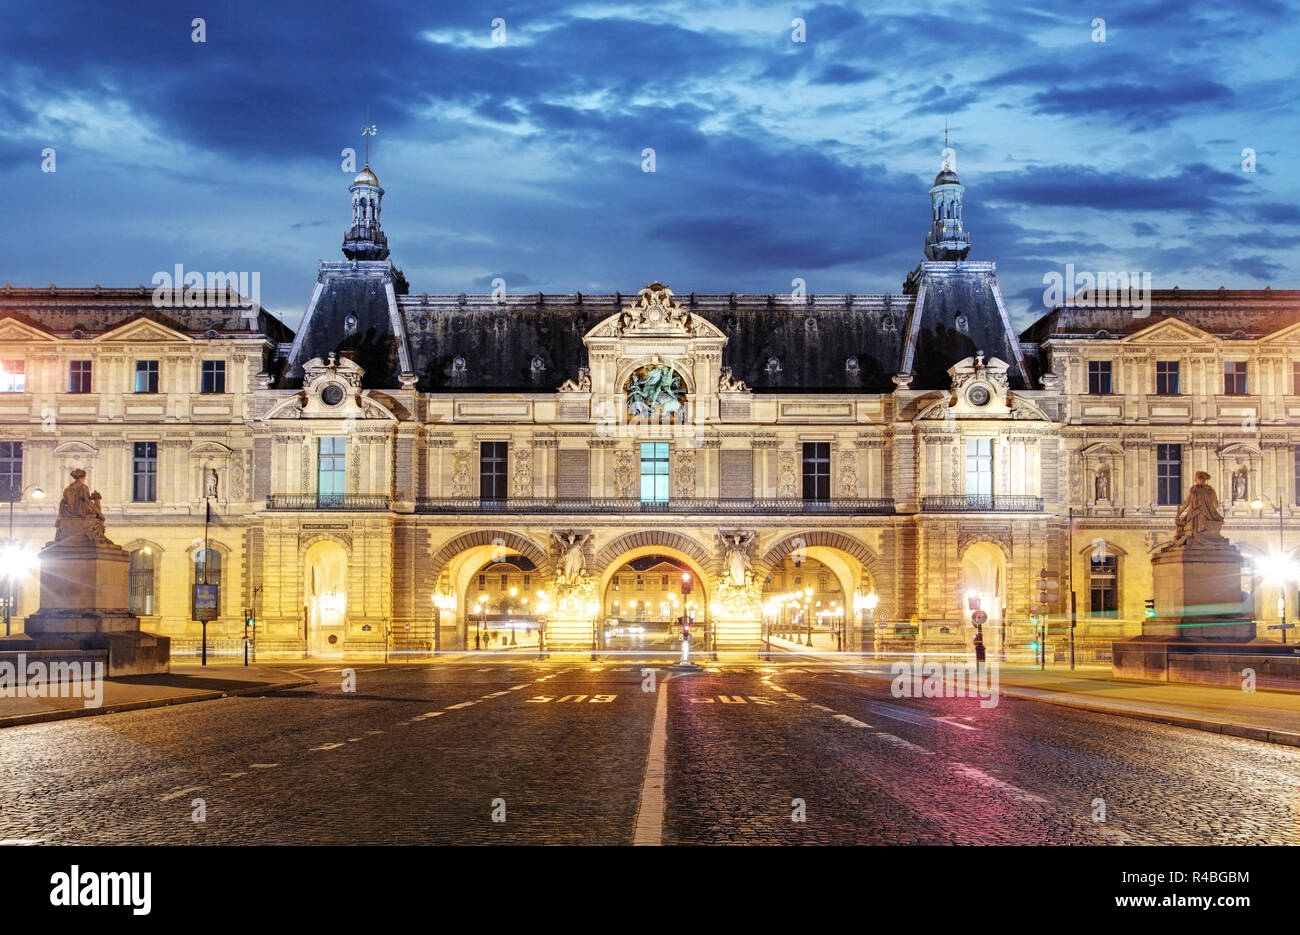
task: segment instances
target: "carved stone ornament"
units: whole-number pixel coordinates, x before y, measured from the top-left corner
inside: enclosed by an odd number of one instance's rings
[[[718,387],[718,392],[751,392],[751,389],[744,382],[733,377],[731,367],[723,367],[719,378]]]
[[[623,309],[618,319],[616,331],[618,335],[668,332],[686,335],[692,334],[693,326],[691,313],[673,298],[673,292],[660,283],[654,282],[639,291],[637,301]]]
[[[592,383],[589,368],[579,368],[577,379],[568,379],[559,387],[558,392],[564,393],[579,392],[590,392],[592,388]]]

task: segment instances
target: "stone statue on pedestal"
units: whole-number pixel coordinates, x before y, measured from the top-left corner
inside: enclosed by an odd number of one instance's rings
[[[57,517],[54,545],[91,544],[109,541],[105,533],[105,520],[101,507],[101,494],[97,491],[92,493],[84,481],[87,472],[79,468],[72,471],[73,480],[64,490]]]
[[[1197,538],[1219,540],[1224,518],[1219,508],[1219,500],[1214,490],[1208,483],[1210,476],[1206,471],[1197,471],[1195,481],[1177,512],[1175,519],[1176,529],[1174,547],[1186,544],[1190,540]]]

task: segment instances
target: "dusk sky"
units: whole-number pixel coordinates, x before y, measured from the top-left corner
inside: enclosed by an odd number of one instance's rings
[[[812,293],[897,291],[921,255],[929,220],[928,190],[940,165],[946,118],[965,195],[972,260],[994,260],[1018,328],[1042,313],[1043,274],[1061,269],[1150,271],[1156,288],[1300,288],[1300,194],[1285,162],[1296,139],[1300,19],[1294,6],[1276,2],[919,3],[849,4],[522,2],[401,4],[220,2],[11,4],[0,39],[0,159],[10,211],[0,282],[28,286],[135,286],[169,269],[260,271],[262,303],[295,326],[311,294],[317,258],[338,259],[350,211],[342,149],[361,148],[366,113],[378,128],[371,163],[385,190],[383,228],[414,293],[488,292],[498,276],[510,292],[632,292],[658,278],[678,292],[788,292],[798,276]],[[193,18],[205,19],[206,42],[192,42]],[[642,172],[644,148],[655,149],[656,172]],[[791,40],[796,16],[806,22],[806,43]],[[45,148],[56,151],[56,172],[41,171]],[[1257,172],[1243,171],[1244,149],[1256,151]],[[493,41],[493,19],[505,19],[505,43]],[[1105,42],[1095,42],[1094,18],[1105,19]]]

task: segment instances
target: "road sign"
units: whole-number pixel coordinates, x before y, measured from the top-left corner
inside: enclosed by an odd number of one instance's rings
[[[198,583],[194,585],[194,619],[203,622],[214,620],[218,618],[219,594],[219,585]]]
[[[977,610],[972,613],[971,618],[972,623],[978,626],[981,626],[986,623],[988,618],[987,613],[981,610]]]

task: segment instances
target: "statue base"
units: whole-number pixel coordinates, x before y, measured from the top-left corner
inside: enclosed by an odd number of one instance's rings
[[[128,585],[129,555],[118,546],[105,540],[93,542],[85,537],[72,537],[49,544],[40,554],[41,572],[40,609],[25,621],[25,636],[0,641],[0,649],[33,651],[78,649],[108,651],[108,676],[166,673],[170,671],[170,638],[144,632],[137,616],[128,610]]]
[[[1249,642],[1255,638],[1255,625],[1249,614],[1244,613],[1241,588],[1242,556],[1226,539],[1215,534],[1202,534],[1177,545],[1168,547],[1152,558],[1155,608],[1158,616],[1143,622],[1142,639],[1206,642]]]

